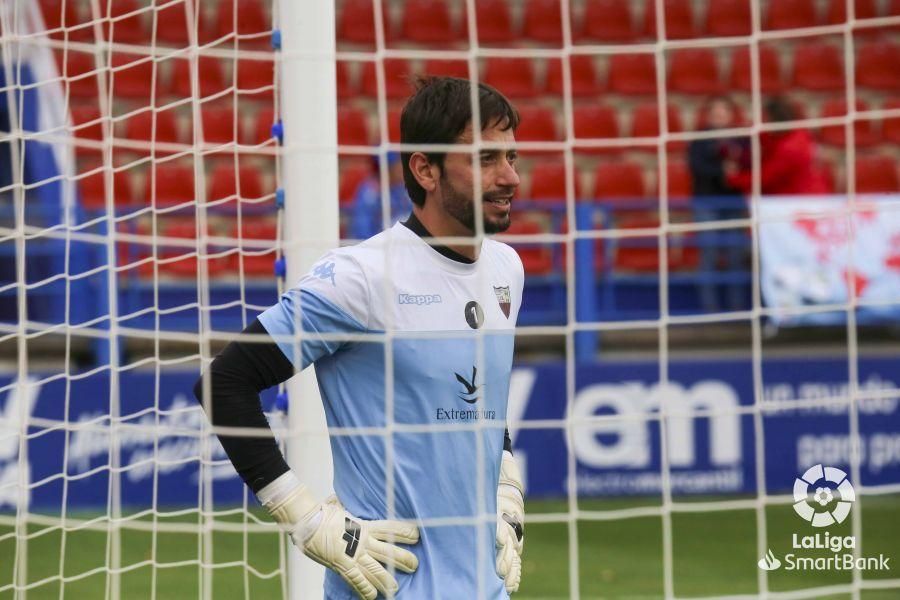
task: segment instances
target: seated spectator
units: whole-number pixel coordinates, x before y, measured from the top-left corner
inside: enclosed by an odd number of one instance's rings
[[[383,223],[382,192],[380,177],[379,161],[376,156],[373,162],[373,173],[360,183],[352,201],[351,232],[352,239],[364,240],[379,233],[386,228]],[[407,194],[403,179],[402,163],[400,159],[400,153],[390,151],[387,155],[390,199],[390,222],[387,227],[406,217],[411,211],[411,202]]]
[[[746,218],[746,211],[741,192],[726,181],[725,164],[743,164],[749,162],[749,139],[741,137],[721,137],[693,140],[688,147],[688,161],[692,179],[694,197],[692,201],[693,216],[696,222],[717,221]],[[738,272],[745,270],[746,249],[739,229],[714,229],[698,231],[696,238],[699,245],[701,258],[698,290],[702,307],[707,312],[717,312],[721,309],[719,301],[719,287],[715,279],[717,271]],[[705,130],[725,129],[738,126],[734,102],[728,96],[715,96],[708,99],[701,113],[701,127]],[[742,287],[733,283],[727,286],[728,305],[731,310],[742,308]]]
[[[831,192],[824,172],[816,162],[816,151],[813,136],[808,130],[802,129],[765,132],[760,134],[761,157],[760,176],[761,194],[766,195],[785,195],[826,194]],[[767,122],[785,122],[797,119],[795,110],[784,98],[776,97],[769,100],[764,107]],[[746,193],[750,193],[752,186],[752,168],[738,165],[726,161],[726,183]]]

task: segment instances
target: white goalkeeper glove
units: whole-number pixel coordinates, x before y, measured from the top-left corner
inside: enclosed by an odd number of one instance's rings
[[[408,573],[414,572],[418,566],[418,559],[414,554],[393,544],[416,544],[419,539],[418,529],[415,525],[397,521],[366,521],[350,515],[334,495],[323,502],[318,502],[290,470],[258,492],[259,500],[274,519],[290,536],[294,544],[307,556],[339,574],[361,599],[374,600],[379,593],[391,598],[399,589],[397,582],[385,566]]]
[[[497,495],[497,508],[498,512],[496,542],[497,550],[496,569],[499,576],[504,579],[505,587],[508,593],[516,592],[519,588],[522,566],[521,557],[524,545],[524,493],[521,475],[517,464],[512,454],[508,451],[503,451]]]

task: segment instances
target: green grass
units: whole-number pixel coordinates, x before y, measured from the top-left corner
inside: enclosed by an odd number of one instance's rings
[[[677,597],[692,597],[758,593],[756,514],[753,509],[672,514],[671,522],[673,546],[673,586]],[[583,520],[576,523],[580,598],[658,598],[664,596],[663,521],[657,516],[607,520]],[[106,572],[107,534],[88,530],[66,532],[64,550],[61,531],[31,524],[28,545],[28,583],[55,578],[28,590],[28,599],[60,598],[103,599],[108,581]],[[124,530],[122,536],[120,598],[134,599],[155,597],[163,599],[197,597],[201,583],[200,546],[197,534]],[[257,532],[246,537],[241,533],[215,532],[213,544],[215,569],[209,569],[214,598],[280,598],[283,583],[278,576],[263,578],[244,567],[246,563],[262,575],[276,574],[281,558],[277,535]],[[570,551],[568,523],[532,523],[527,526],[523,581],[518,598],[570,598]],[[900,577],[894,560],[900,560],[900,541],[897,536],[900,519],[900,497],[868,497],[862,500],[863,556],[882,554],[891,557],[892,571],[863,573],[865,579]],[[769,546],[780,559],[791,550],[791,534],[812,532],[787,505],[769,507],[766,512]],[[768,573],[769,590],[782,591],[851,582],[850,572],[789,572],[784,569]],[[9,527],[0,526],[0,589],[12,583],[16,542]],[[611,510],[653,505],[654,499],[582,501],[580,510]],[[527,513],[566,512],[566,502],[530,501]],[[896,598],[900,592],[896,589],[863,592],[864,600]],[[827,530],[833,535],[850,535],[851,520]],[[61,572],[67,578],[82,577],[65,582],[62,591],[58,576]],[[829,551],[807,551],[809,556],[828,555]],[[11,591],[0,592],[0,600],[14,597]],[[850,598],[847,593],[818,598]],[[169,523],[184,521],[185,517],[164,520]],[[240,516],[228,520],[240,523]]]

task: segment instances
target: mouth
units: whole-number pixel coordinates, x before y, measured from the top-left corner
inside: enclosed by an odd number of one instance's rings
[[[485,198],[485,202],[493,204],[497,206],[506,207],[511,205],[512,195],[507,195],[505,196],[494,196]]]

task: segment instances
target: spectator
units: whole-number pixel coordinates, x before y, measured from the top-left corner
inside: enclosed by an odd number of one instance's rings
[[[761,191],[762,195],[785,195],[826,194],[831,192],[825,174],[816,162],[814,141],[811,133],[804,129],[765,132],[760,134],[761,160],[760,177]],[[784,98],[774,97],[767,102],[764,108],[767,122],[785,122],[797,119],[794,108]],[[752,185],[752,168],[726,163],[726,180],[728,184],[746,193],[750,193]]]
[[[726,181],[726,165],[746,163],[749,157],[749,144],[747,138],[725,137],[693,140],[688,147],[688,159],[692,180],[694,197],[691,203],[695,222],[731,220],[746,218],[746,211],[741,192]],[[720,308],[716,271],[720,269],[734,273],[744,272],[746,249],[741,231],[734,229],[714,229],[697,232],[697,241],[700,247],[700,278],[698,290],[702,307],[707,312],[718,312]],[[701,113],[701,127],[705,130],[725,129],[737,126],[737,110],[733,101],[727,96],[715,96],[708,99]],[[735,310],[742,306],[741,287],[733,281],[727,287],[729,308]]]
[[[376,158],[373,162],[373,173],[360,183],[357,189],[352,202],[351,234],[352,238],[359,240],[367,239],[385,229],[383,219],[379,162]],[[403,171],[399,153],[390,151],[387,155],[390,202],[390,222],[385,227],[389,227],[409,214],[412,206],[407,194],[403,179]]]

